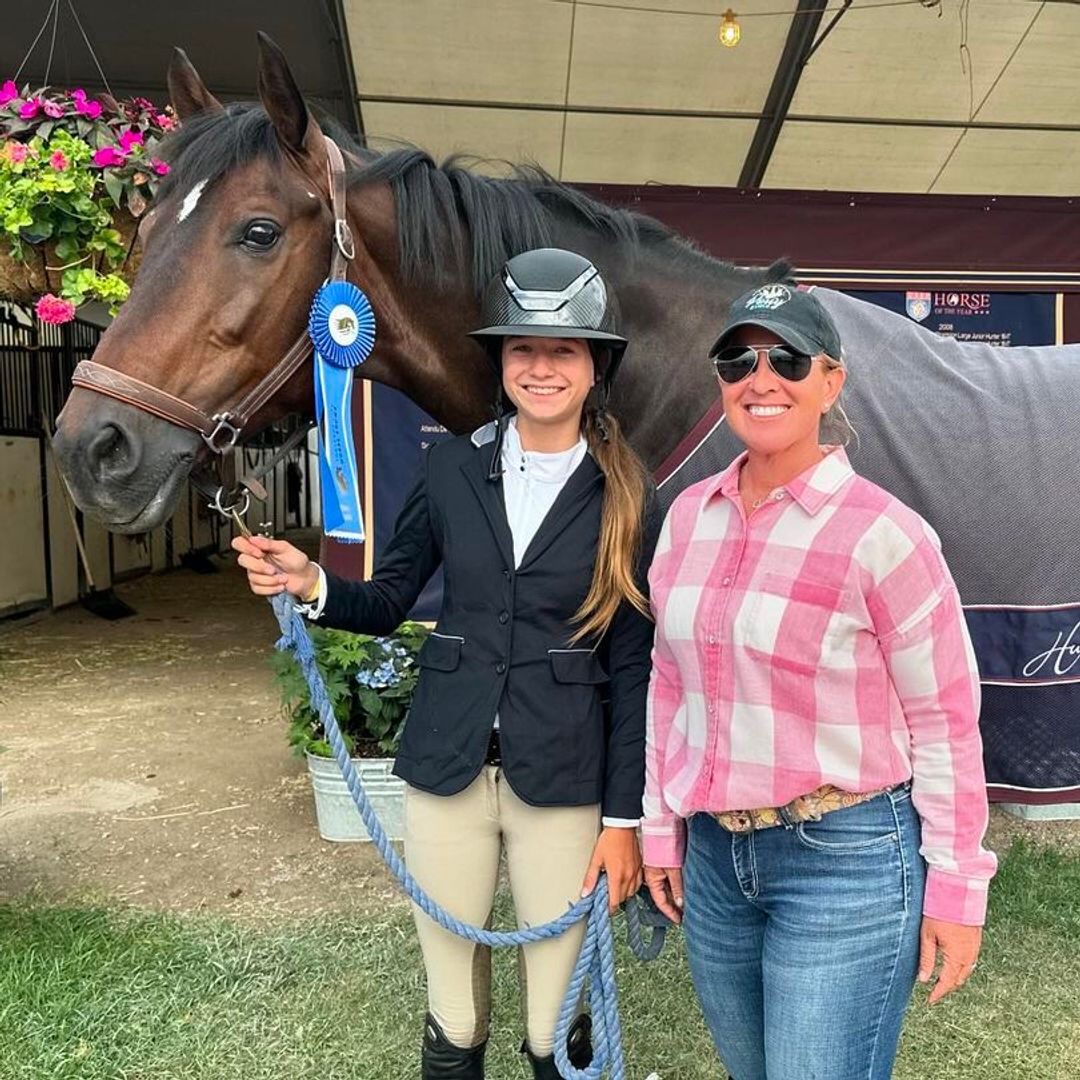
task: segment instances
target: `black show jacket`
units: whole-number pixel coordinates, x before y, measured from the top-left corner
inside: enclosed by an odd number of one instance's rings
[[[652,622],[624,602],[602,641],[570,645],[571,618],[588,594],[596,555],[605,477],[589,454],[566,482],[516,569],[501,480],[487,479],[494,450],[493,424],[469,437],[460,437],[435,445],[425,455],[421,475],[408,497],[371,580],[358,583],[328,574],[324,624],[371,634],[389,634],[399,625],[440,562],[444,569],[444,596],[437,626],[418,655],[421,672],[396,758],[395,773],[417,788],[445,796],[462,791],[482,769],[496,712],[499,718],[503,770],[515,793],[531,805],[546,806],[601,804],[604,816],[639,819],[644,781],[645,704],[653,633]]]

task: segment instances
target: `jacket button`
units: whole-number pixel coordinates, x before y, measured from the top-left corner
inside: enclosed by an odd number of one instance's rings
[[[509,614],[507,611],[503,611],[498,615],[498,620],[500,624],[506,624],[509,619]]]
[[[508,581],[511,577],[511,573],[508,569],[504,569],[503,574],[504,578]]]
[[[496,672],[501,675],[506,672],[507,666],[505,662],[500,662],[496,664]]]

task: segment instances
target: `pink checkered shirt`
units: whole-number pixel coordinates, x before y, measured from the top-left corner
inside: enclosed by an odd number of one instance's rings
[[[996,858],[980,844],[989,819],[978,722],[980,691],[976,664],[957,592],[932,529],[911,509],[853,471],[843,450],[837,449],[770,497],[747,518],[737,492],[743,454],[726,471],[682,491],[667,514],[649,576],[657,629],[649,696],[643,843],[647,865],[681,866],[685,847],[685,818],[696,812],[780,806],[827,783],[851,792],[869,791],[912,780],[912,802],[922,821],[922,852],[929,866],[924,905],[928,917],[981,925]]]

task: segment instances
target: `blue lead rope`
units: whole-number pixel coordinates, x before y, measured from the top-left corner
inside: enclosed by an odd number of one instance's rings
[[[607,877],[602,874],[592,894],[576,902],[561,916],[543,925],[506,932],[486,930],[459,921],[428,896],[414,879],[383,830],[354,767],[335,718],[304,618],[296,610],[291,596],[281,592],[270,601],[282,632],[277,648],[292,651],[301,668],[330,745],[357,808],[377,850],[410,899],[431,919],[448,931],[479,944],[492,947],[518,946],[559,936],[581,920],[587,920],[585,938],[560,1011],[555,1032],[555,1062],[564,1080],[599,1080],[607,1073],[611,1080],[625,1080],[625,1074],[615,974],[614,940],[608,909]],[[634,953],[643,959],[653,959],[662,949],[665,926],[663,919],[640,912],[636,903],[626,905],[629,941]],[[583,1070],[569,1064],[566,1039],[587,982],[593,1026],[594,1061]],[[650,942],[643,941],[642,924],[654,927]]]

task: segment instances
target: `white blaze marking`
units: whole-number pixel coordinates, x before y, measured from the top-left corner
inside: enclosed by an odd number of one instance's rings
[[[208,181],[204,179],[195,185],[192,189],[185,197],[183,201],[177,217],[177,224],[182,223],[195,209],[202,195]]]

